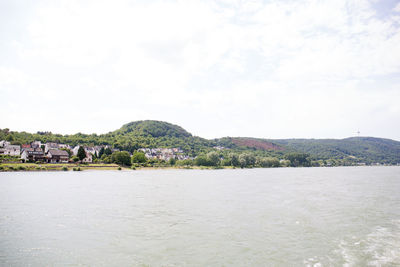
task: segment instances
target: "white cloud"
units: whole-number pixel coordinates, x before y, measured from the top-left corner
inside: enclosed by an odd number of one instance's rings
[[[0,92],[8,97],[6,108],[15,107],[13,113],[0,119],[0,126],[20,130],[49,130],[68,133],[79,132],[107,132],[128,121],[140,119],[160,119],[178,123],[201,136],[242,135],[265,137],[341,137],[353,134],[357,128],[366,127],[369,133],[399,139],[399,129],[393,129],[393,121],[399,118],[399,111],[397,107],[400,65],[400,18],[394,13],[379,18],[368,0],[313,1],[137,1],[78,1],[36,2],[23,23],[26,29],[11,37],[0,37],[0,45],[8,48],[0,56],[9,60],[0,61]],[[28,110],[30,101],[43,103],[47,109],[58,111],[54,113]],[[380,132],[376,131],[368,125],[380,125]],[[386,133],[381,117],[386,116]],[[13,97],[15,92],[22,96],[17,99]],[[393,10],[398,12],[398,4]]]

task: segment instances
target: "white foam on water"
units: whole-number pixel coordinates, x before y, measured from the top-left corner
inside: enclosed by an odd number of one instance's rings
[[[312,258],[308,258],[308,259],[303,261],[303,263],[304,263],[306,267],[321,267],[323,266],[321,262],[320,263],[318,257],[310,257]]]
[[[375,227],[371,232],[362,238],[358,239],[354,237],[349,238],[345,240],[341,240],[338,245],[338,249],[334,253],[340,255],[343,261],[342,265],[347,267],[364,265],[371,266],[400,266],[400,220],[391,223],[384,227],[380,226]]]
[[[340,255],[341,255],[344,261],[343,266],[345,267],[349,267],[354,266],[357,262],[357,258],[354,254],[352,250],[352,248],[349,243],[343,240],[341,242],[340,240],[339,249]]]
[[[369,266],[376,266],[389,265],[391,264],[396,265],[400,265],[400,220],[396,220],[390,227],[384,227],[378,226],[373,232],[367,236],[366,243],[366,248],[364,252],[372,258],[368,263]]]

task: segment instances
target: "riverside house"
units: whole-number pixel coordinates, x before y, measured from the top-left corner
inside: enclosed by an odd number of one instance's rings
[[[20,146],[18,145],[9,145],[5,146],[3,150],[4,150],[3,154],[13,156],[20,156],[21,150]]]
[[[45,160],[45,156],[43,151],[40,147],[38,148],[27,148],[23,150],[21,155],[21,159],[25,160],[25,162],[30,162],[43,161]]]
[[[62,150],[54,149],[49,149],[47,155],[47,162],[50,163],[68,163],[69,159],[69,155],[66,151]]]
[[[51,149],[57,149],[59,148],[59,144],[57,143],[46,143],[45,146],[45,153],[46,153]]]
[[[180,160],[188,159],[189,158],[186,154],[185,156],[184,153],[180,148],[140,148],[139,151],[143,152],[148,159],[155,159],[167,161],[171,159],[172,158]]]

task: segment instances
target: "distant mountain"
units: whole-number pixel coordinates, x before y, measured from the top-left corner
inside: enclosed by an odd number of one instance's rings
[[[181,127],[167,122],[151,120],[145,120],[141,121],[135,121],[125,124],[119,129],[101,136],[100,137],[109,140],[113,140],[109,143],[122,150],[132,151],[139,148],[152,148],[161,147],[180,148],[190,155],[194,156],[205,149],[212,147],[212,142],[206,139],[194,136]]]
[[[15,132],[8,129],[0,129],[0,140],[7,140],[15,144],[25,144],[36,140],[44,142],[55,142],[73,145],[110,145],[121,150],[133,151],[139,148],[174,147],[179,147],[192,157],[202,153],[218,149],[223,150],[225,154],[231,151],[239,153],[252,153],[257,156],[283,158],[289,153],[296,152],[309,154],[313,160],[338,160],[342,165],[346,162],[355,163],[376,163],[374,162],[393,164],[400,163],[400,142],[388,139],[368,137],[354,137],[343,139],[267,139],[244,137],[226,137],[210,140],[194,136],[181,127],[167,122],[151,120],[135,121],[125,124],[121,128],[106,134],[86,134],[62,135],[49,132],[39,132],[35,134],[24,132]]]
[[[254,138],[248,137],[225,137],[223,138],[215,139],[215,141],[218,145],[229,148],[246,149],[258,150],[269,151],[282,151],[286,149],[285,147],[281,145],[265,139]]]
[[[173,137],[180,138],[191,137],[192,135],[181,127],[167,122],[158,121],[150,120],[145,120],[143,121],[136,121],[128,123],[124,125],[118,130],[114,131],[113,133],[121,135],[128,134],[136,136],[150,136],[155,138],[164,137]]]
[[[327,159],[332,158],[337,159],[352,158],[356,158],[360,161],[368,163],[380,162],[381,163],[400,163],[400,142],[388,139],[369,137],[349,137],[351,138],[339,139],[288,139],[270,140],[275,143],[283,146],[290,150],[308,153],[317,159]]]

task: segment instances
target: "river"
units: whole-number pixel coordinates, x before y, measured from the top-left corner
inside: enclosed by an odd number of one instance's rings
[[[93,171],[73,172],[16,172],[0,173],[0,266],[252,266],[400,266],[400,167],[337,167],[333,168],[287,168],[265,169],[204,170]]]

